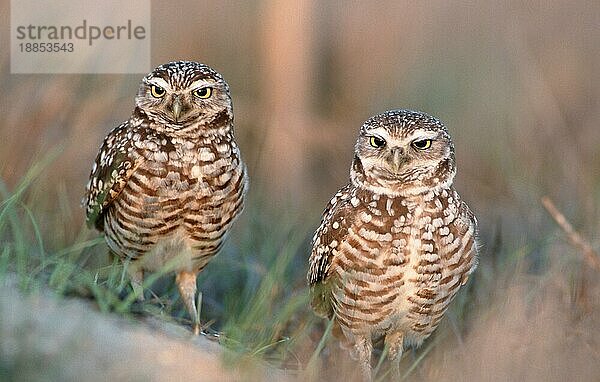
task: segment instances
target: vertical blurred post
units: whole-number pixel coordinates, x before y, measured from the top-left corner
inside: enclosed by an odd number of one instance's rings
[[[294,199],[302,195],[302,185],[305,180],[306,160],[310,128],[310,96],[314,81],[313,58],[313,22],[314,0],[266,0],[264,4],[262,35],[263,78],[262,93],[265,104],[264,110],[267,135],[260,169],[268,176],[270,190],[278,197],[287,200],[290,196]]]

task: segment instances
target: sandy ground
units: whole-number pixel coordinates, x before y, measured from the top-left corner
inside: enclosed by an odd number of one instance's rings
[[[13,287],[5,285],[0,293],[0,380],[38,381],[224,381],[278,379],[283,376],[264,370],[245,370],[242,377],[239,372],[224,367],[221,361],[222,350],[219,344],[202,336],[194,337],[189,331],[174,325],[155,322],[141,323],[100,313],[91,303],[75,299],[58,299],[48,294],[36,294],[25,297]]]

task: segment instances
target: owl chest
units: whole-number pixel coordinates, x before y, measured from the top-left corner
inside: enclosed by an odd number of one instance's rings
[[[166,147],[146,145],[146,149],[138,152],[139,157],[138,166],[129,180],[127,186],[124,190],[124,197],[140,209],[141,216],[159,218],[163,215],[171,215],[176,213],[180,216],[217,204],[223,197],[222,189],[227,189],[228,183],[233,176],[233,172],[229,158],[217,155],[216,150],[204,147],[191,147],[184,144]]]
[[[210,198],[215,190],[215,186],[223,186],[231,177],[234,169],[232,159],[227,151],[219,150],[211,146],[195,146],[184,142],[180,144],[171,146],[162,150],[142,152],[143,161],[139,172],[141,177],[146,177],[145,182],[148,186],[149,191],[159,197],[169,198],[191,194],[199,198]]]
[[[351,225],[345,238],[338,248],[342,258],[351,258],[355,261],[347,262],[342,268],[351,273],[358,272],[366,267],[374,275],[380,275],[384,279],[392,272],[409,267],[415,267],[428,259],[430,253],[435,252],[434,229],[431,225],[431,217],[423,217],[423,207],[418,206],[397,215],[388,215],[382,214],[378,216],[367,211],[359,212]],[[357,257],[352,257],[353,253]]]
[[[351,313],[356,317],[356,325],[366,330],[384,330],[392,326],[403,325],[409,326],[410,317],[409,313],[421,295],[438,287],[441,273],[440,259],[434,252],[433,235],[429,235],[427,220],[423,216],[423,209],[419,207],[398,216],[384,216],[377,220],[374,216],[366,226],[364,221],[358,220],[351,226],[347,240],[340,248],[340,257],[342,261],[338,270],[339,280],[343,280],[344,288],[335,288],[334,294],[339,306],[347,312],[364,312],[364,314]]]

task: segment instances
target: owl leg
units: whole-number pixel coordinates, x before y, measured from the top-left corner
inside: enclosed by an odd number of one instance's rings
[[[396,331],[387,334],[385,338],[385,344],[388,349],[388,358],[391,364],[391,380],[395,381],[400,380],[400,361],[403,351],[403,340],[404,336],[402,332]]]
[[[137,301],[144,301],[143,285],[144,273],[143,269],[130,266],[128,268],[128,272],[130,276],[130,280],[133,291],[137,296]]]
[[[200,322],[195,300],[196,296],[196,272],[181,271],[176,276],[176,281],[178,289],[186,308],[193,321],[193,331],[196,336],[200,333]]]
[[[365,382],[369,382],[372,380],[371,371],[371,365],[372,343],[371,338],[366,336],[357,336],[356,339],[354,349],[359,361],[361,369],[362,379]]]

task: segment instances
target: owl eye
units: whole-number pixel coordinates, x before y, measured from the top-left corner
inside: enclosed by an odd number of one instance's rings
[[[432,140],[430,139],[426,139],[422,140],[412,141],[412,146],[416,149],[420,150],[424,150],[428,149],[431,145],[432,144]]]
[[[212,88],[210,87],[203,87],[205,88],[200,88],[193,91],[193,95],[197,97],[202,99],[206,99],[210,97],[212,94]]]
[[[369,142],[372,147],[379,148],[385,146],[386,142],[385,140],[379,137],[375,136],[371,136],[369,140]]]
[[[161,88],[161,87],[156,85],[152,85],[151,88],[151,93],[153,97],[158,98],[162,98],[166,93],[165,89]]]

